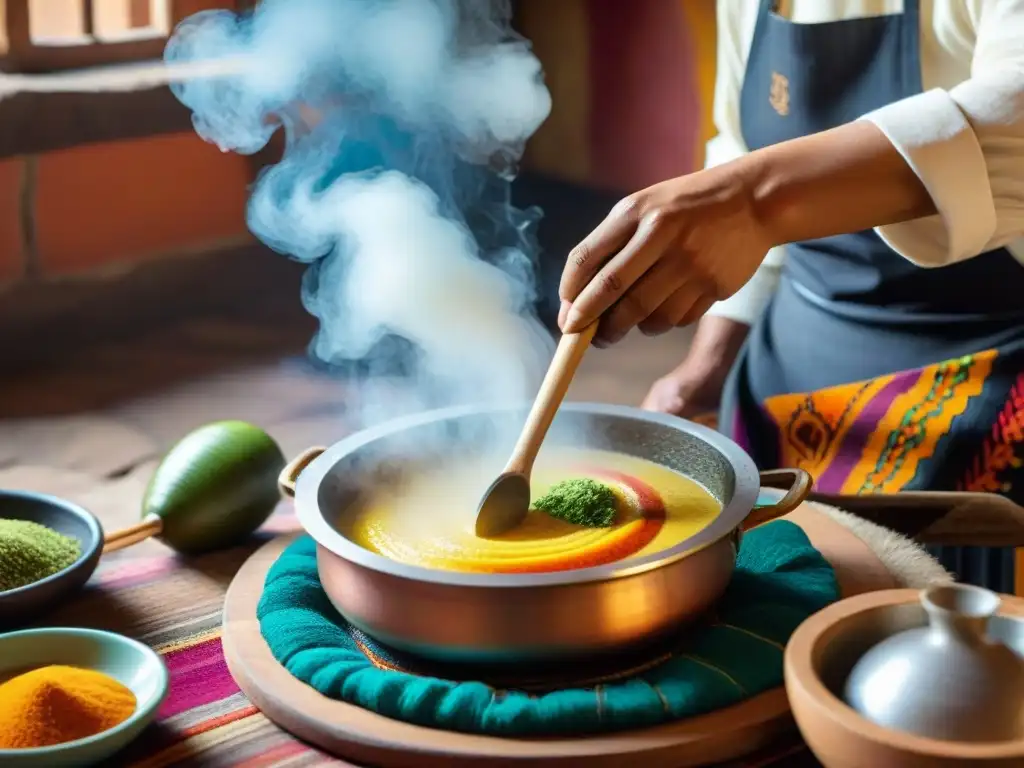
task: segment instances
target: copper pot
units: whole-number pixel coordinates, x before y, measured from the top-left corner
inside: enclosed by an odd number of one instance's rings
[[[397,562],[361,548],[339,532],[336,522],[382,467],[395,466],[397,456],[429,455],[437,437],[457,435],[459,450],[479,454],[496,429],[513,434],[526,416],[526,408],[490,409],[463,407],[428,412],[392,421],[350,436],[328,448],[309,448],[285,467],[280,483],[283,493],[294,496],[299,522],[318,544],[318,573],[329,600],[351,624],[387,645],[433,659],[472,662],[549,660],[619,650],[657,639],[704,611],[722,595],[732,575],[741,530],[786,514],[802,502],[811,488],[811,478],[800,469],[758,473],[752,459],[732,441],[704,426],[669,416],[621,406],[573,403],[561,407],[550,432],[547,444],[613,450],[659,463],[697,481],[724,505],[713,524],[672,548],[620,563],[548,574],[483,574],[436,570]],[[761,485],[788,489],[782,499],[772,505],[757,504]]]

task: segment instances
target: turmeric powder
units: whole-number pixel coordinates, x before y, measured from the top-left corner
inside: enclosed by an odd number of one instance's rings
[[[40,668],[17,676],[0,685],[0,749],[26,749],[55,745],[91,736],[113,728],[127,719],[134,713],[137,703],[132,691],[119,682],[100,672],[68,666],[54,665]]]

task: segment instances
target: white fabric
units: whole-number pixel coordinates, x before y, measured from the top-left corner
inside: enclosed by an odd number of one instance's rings
[[[885,133],[922,181],[936,205],[937,215],[876,229],[885,242],[906,258],[924,267],[944,266],[1005,245],[1024,263],[1024,0],[920,0],[923,92],[865,115]],[[740,94],[760,0],[717,0],[718,45],[714,116],[718,134],[707,145],[706,166],[721,164],[747,153],[740,127]],[[903,0],[782,0],[777,12],[795,23],[815,23],[903,12]],[[784,247],[770,251],[757,275],[738,294],[713,306],[709,313],[751,324],[762,312],[775,289],[784,257]]]

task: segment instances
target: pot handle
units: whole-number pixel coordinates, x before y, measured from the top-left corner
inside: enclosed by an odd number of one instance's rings
[[[801,469],[781,469],[760,472],[760,486],[787,490],[783,498],[773,504],[756,504],[741,526],[745,530],[761,525],[788,514],[805,501],[811,492],[814,481],[810,474]]]
[[[303,470],[313,461],[326,451],[326,447],[310,447],[303,451],[286,465],[278,476],[278,488],[282,495],[294,499],[297,479]]]

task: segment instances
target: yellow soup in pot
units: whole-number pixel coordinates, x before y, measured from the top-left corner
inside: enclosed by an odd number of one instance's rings
[[[349,539],[367,549],[397,561],[436,569],[496,573],[532,573],[561,571],[616,562],[671,548],[709,526],[722,507],[703,487],[679,473],[649,461],[612,452],[584,450],[559,450],[542,454],[532,474],[531,486],[534,502],[559,482],[575,478],[590,478],[610,486],[616,497],[617,515],[611,527],[589,528],[565,522],[533,508],[520,526],[492,539],[474,535],[475,514],[482,494],[494,476],[493,462],[462,462],[456,467],[413,472],[376,490],[343,517],[340,529]]]

